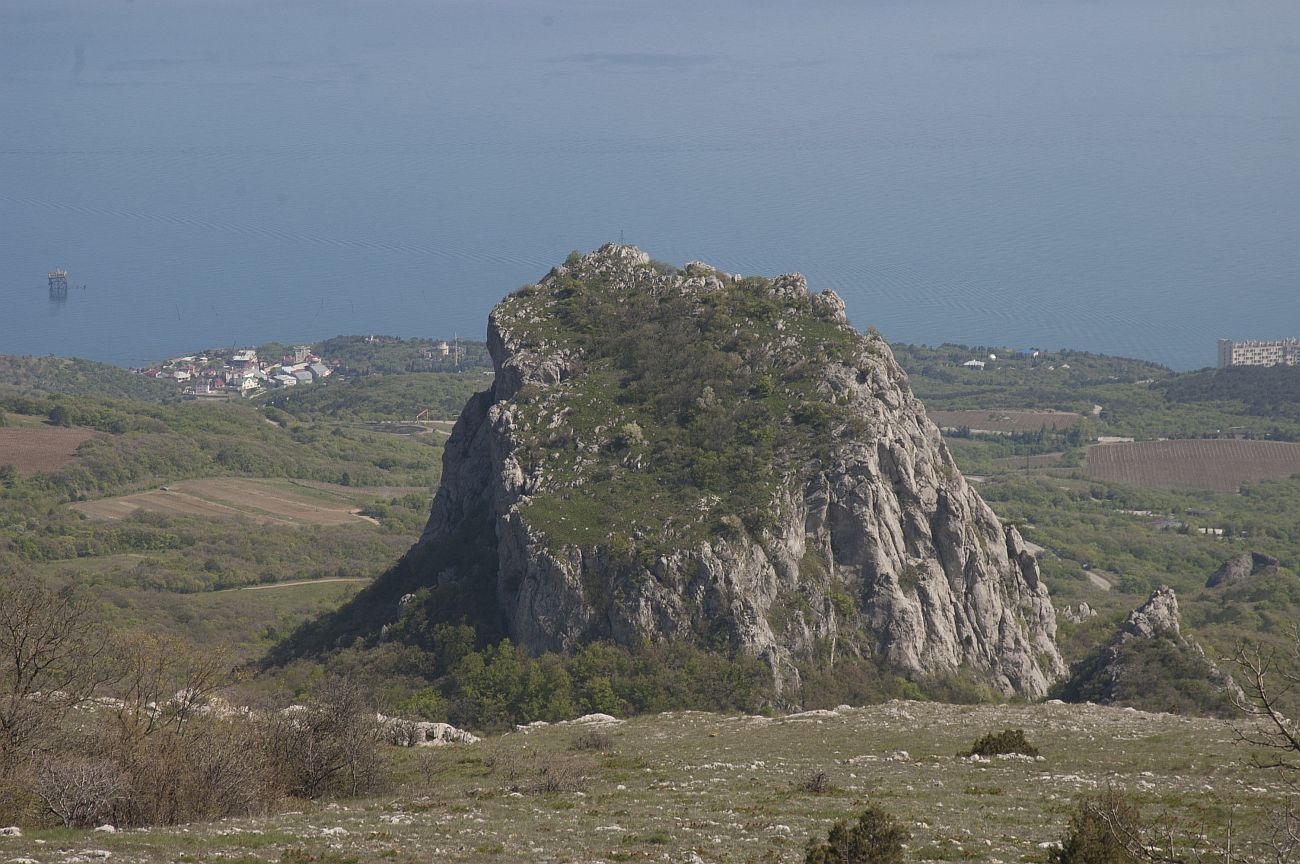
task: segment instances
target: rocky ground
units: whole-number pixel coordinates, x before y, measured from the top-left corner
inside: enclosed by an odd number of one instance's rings
[[[1141,798],[1145,815],[1218,830],[1232,817],[1239,860],[1262,859],[1261,843],[1268,813],[1284,800],[1279,778],[1249,767],[1251,753],[1227,722],[1090,706],[961,706],[897,701],[883,705],[772,718],[681,712],[615,722],[551,725],[463,744],[392,751],[399,777],[390,793],[367,800],[305,806],[297,812],[204,825],[116,832],[28,832],[22,837],[0,837],[0,861],[58,864],[109,859],[114,862],[273,862],[582,861],[766,862],[801,861],[805,842],[871,802],[896,814],[912,830],[909,859],[989,862],[1044,861],[1050,844],[1061,837],[1077,796],[1112,786]],[[1023,727],[1042,755],[975,761],[956,756],[979,736],[1006,727]],[[824,771],[824,789],[809,781]]]

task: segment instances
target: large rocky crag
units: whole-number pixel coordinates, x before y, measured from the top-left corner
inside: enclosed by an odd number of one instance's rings
[[[1209,659],[1200,645],[1183,634],[1176,593],[1170,588],[1162,585],[1122,621],[1110,639],[1072,667],[1068,677],[1059,682],[1053,694],[1069,702],[1090,702],[1180,713],[1232,714],[1236,703],[1244,701],[1243,693],[1230,676]]]
[[[850,328],[840,299],[829,291],[811,297],[802,276],[742,279],[695,263],[680,271],[656,264],[634,247],[613,244],[569,262],[502,301],[490,315],[488,341],[496,372],[493,386],[468,402],[447,444],[443,475],[425,531],[411,557],[481,524],[495,547],[496,573],[444,571],[422,574],[427,583],[490,578],[499,619],[510,638],[534,652],[563,651],[590,640],[723,642],[766,659],[780,687],[798,680],[798,664],[874,655],[911,677],[961,673],[1009,695],[1041,696],[1064,668],[1055,644],[1055,614],[1034,558],[1014,527],[1004,525],[963,477],[883,339]],[[680,309],[678,326],[692,330],[684,351],[721,332],[714,358],[740,375],[769,369],[729,405],[714,408],[721,395],[708,385],[670,422],[639,410],[635,390],[647,364],[671,362],[671,345],[649,359],[626,359],[617,330],[634,334],[639,312],[617,322],[620,309],[660,310]],[[709,475],[690,464],[692,484],[665,481],[677,428],[735,416],[734,404],[789,406],[767,431],[755,420],[740,424],[759,445],[703,447],[700,458],[749,459],[753,470]],[[594,327],[567,324],[599,302],[612,311]],[[758,308],[761,321],[753,327],[744,310]]]

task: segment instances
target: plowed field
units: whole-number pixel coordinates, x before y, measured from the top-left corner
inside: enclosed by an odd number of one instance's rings
[[[29,473],[54,470],[68,463],[75,455],[77,447],[95,435],[94,430],[82,428],[69,428],[43,425],[30,427],[10,428],[0,428],[0,465],[13,464],[20,472]]]
[[[1238,440],[1169,440],[1095,445],[1088,450],[1086,467],[1089,478],[1141,487],[1237,491],[1243,483],[1271,479],[1284,479],[1300,472],[1300,443]]]

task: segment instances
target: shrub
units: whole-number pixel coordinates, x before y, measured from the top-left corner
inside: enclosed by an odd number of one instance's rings
[[[899,864],[903,859],[903,844],[911,835],[890,813],[873,806],[867,808],[855,822],[839,821],[830,829],[826,842],[809,844],[804,864]]]
[[[542,762],[537,769],[537,780],[527,791],[539,793],[578,792],[587,790],[593,767],[586,759],[574,757],[553,757]]]
[[[358,685],[347,679],[329,679],[317,698],[300,710],[282,716],[273,724],[270,736],[270,761],[282,772],[288,793],[299,797],[316,798],[334,789],[352,795],[373,791],[382,784],[383,765],[379,750],[382,734],[375,707]]]
[[[806,793],[817,795],[826,794],[833,790],[833,786],[826,771],[820,769],[813,772],[809,775],[799,784],[799,788]]]
[[[1137,807],[1115,790],[1109,789],[1099,795],[1087,798],[1080,802],[1071,818],[1060,848],[1052,852],[1049,857],[1050,864],[1133,864],[1141,859],[1130,850],[1126,840],[1139,835],[1141,830],[1140,814]]]
[[[65,827],[80,828],[97,826],[112,819],[120,801],[127,793],[129,781],[122,770],[110,760],[62,757],[58,759],[46,759],[35,777],[35,791],[45,809]]]
[[[1018,754],[1033,757],[1039,756],[1039,750],[1029,742],[1023,729],[1006,728],[1000,732],[987,734],[976,741],[969,750],[958,755],[966,757],[974,756],[989,757],[1006,754]]]
[[[606,732],[598,729],[590,729],[574,737],[570,744],[570,749],[577,751],[591,751],[604,753],[613,750],[613,737]]]

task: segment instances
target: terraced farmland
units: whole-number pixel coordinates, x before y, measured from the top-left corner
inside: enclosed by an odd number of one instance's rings
[[[1131,442],[1095,445],[1087,451],[1086,474],[1093,479],[1140,487],[1175,489],[1193,489],[1235,492],[1243,483],[1273,479],[1285,479],[1300,472],[1300,443],[1222,439],[1210,440],[1178,440]]]

